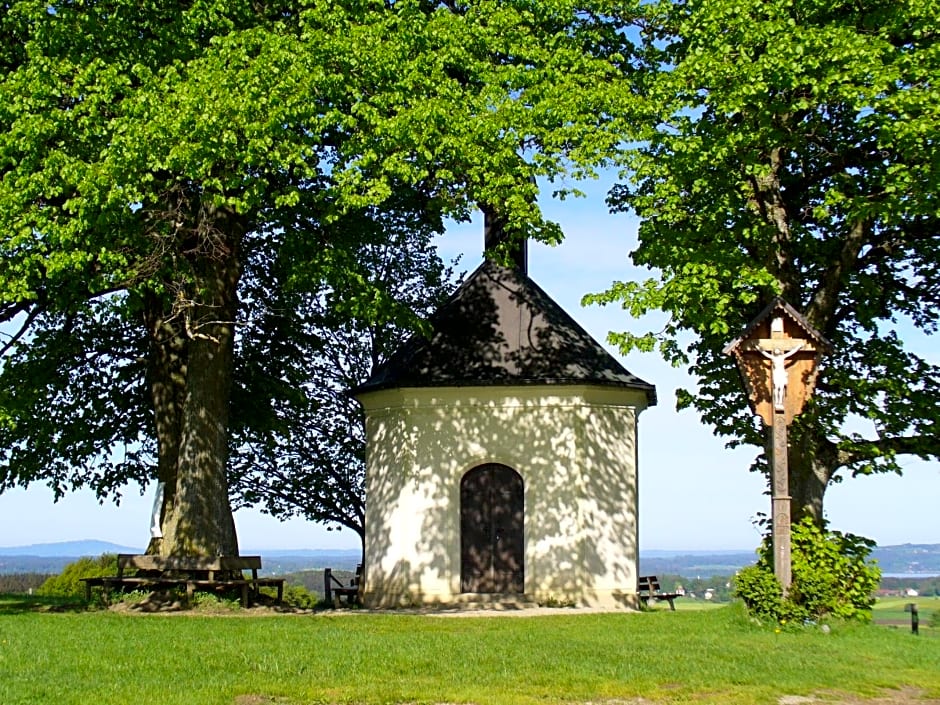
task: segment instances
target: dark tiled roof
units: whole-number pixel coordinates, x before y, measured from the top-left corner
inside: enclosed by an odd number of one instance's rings
[[[412,336],[366,383],[354,390],[355,394],[389,388],[539,384],[588,384],[645,390],[650,406],[656,403],[655,387],[630,373],[582,328],[528,276],[486,260],[431,318],[433,332],[430,338],[419,335]]]

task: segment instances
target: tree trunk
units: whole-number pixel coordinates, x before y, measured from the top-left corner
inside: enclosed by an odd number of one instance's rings
[[[150,375],[151,396],[154,414],[154,426],[158,454],[157,481],[163,484],[163,497],[157,524],[162,529],[167,515],[175,500],[182,421],[182,412],[186,395],[187,341],[183,328],[174,318],[162,298],[151,292],[146,295],[144,305],[144,320],[149,335]],[[152,536],[146,552],[153,555],[162,555],[163,543],[162,536]]]
[[[210,249],[204,243],[190,251],[193,279],[187,288],[192,290],[189,300],[174,310],[173,327],[179,329],[185,338],[185,363],[180,367],[165,369],[155,377],[154,396],[159,449],[158,476],[166,482],[159,553],[163,555],[238,555],[238,545],[227,485],[229,400],[233,374],[234,330],[237,307],[237,286],[240,273],[239,246],[244,230],[236,215],[216,211],[208,215],[212,228]],[[177,386],[174,372],[181,377],[182,387]]]
[[[824,516],[824,496],[829,484],[838,468],[835,446],[811,423],[796,423],[790,428],[788,457],[789,473],[789,486],[791,498],[791,523],[796,523],[809,516],[818,524],[822,523]]]
[[[167,555],[238,555],[233,515],[230,508],[226,475],[227,459],[228,389],[231,382],[231,344],[220,338],[219,343],[203,340],[192,341],[187,378],[187,394],[183,412],[177,468],[176,490],[171,500],[169,516],[164,517],[162,554]]]

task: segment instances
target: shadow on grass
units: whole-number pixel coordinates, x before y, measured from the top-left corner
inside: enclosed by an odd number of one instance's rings
[[[29,613],[48,613],[81,612],[87,611],[88,605],[84,600],[77,598],[63,598],[39,596],[34,595],[5,593],[0,595],[0,615],[11,615]]]

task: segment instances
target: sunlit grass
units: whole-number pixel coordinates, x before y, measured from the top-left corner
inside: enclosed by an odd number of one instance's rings
[[[777,703],[781,695],[806,695],[821,691],[844,691],[871,696],[886,688],[915,686],[931,697],[940,697],[940,639],[922,639],[905,632],[873,626],[834,625],[828,634],[815,628],[776,631],[750,622],[738,608],[661,610],[629,614],[581,614],[568,610],[540,617],[445,617],[398,614],[339,613],[296,616],[161,616],[72,611],[45,613],[23,608],[11,609],[0,598],[0,702],[5,705],[93,703],[202,704],[263,703],[465,703],[518,705],[597,702],[642,697],[651,702]]]

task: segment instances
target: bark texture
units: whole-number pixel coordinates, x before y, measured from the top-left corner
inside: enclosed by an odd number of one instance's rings
[[[227,485],[229,403],[232,380],[238,279],[240,275],[239,245],[246,229],[234,212],[214,211],[202,215],[212,226],[201,228],[201,237],[184,250],[191,264],[191,277],[167,311],[150,310],[147,323],[151,335],[152,375],[151,385],[158,442],[158,478],[166,484],[161,519],[163,538],[152,540],[147,552],[163,555],[238,555],[238,545]]]
[[[791,496],[791,519],[793,523],[799,522],[808,515],[819,525],[823,520],[825,491],[840,465],[835,447],[820,431],[795,424],[790,430],[789,451],[789,484]]]

